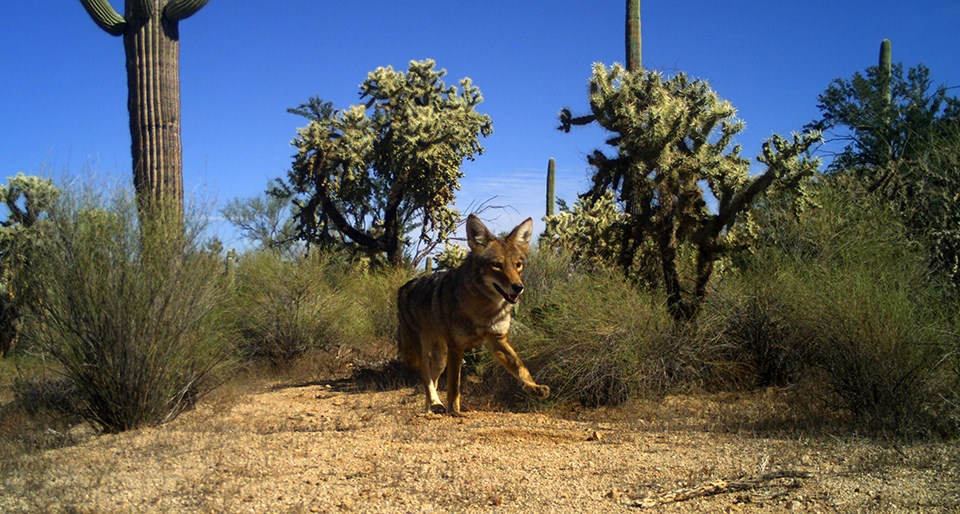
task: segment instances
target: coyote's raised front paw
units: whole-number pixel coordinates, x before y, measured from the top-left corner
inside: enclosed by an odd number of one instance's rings
[[[550,390],[549,386],[543,385],[529,385],[523,387],[524,392],[530,396],[534,398],[541,399],[546,399],[548,396],[549,398]]]

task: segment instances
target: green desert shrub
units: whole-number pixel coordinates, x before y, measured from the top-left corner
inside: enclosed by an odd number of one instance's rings
[[[352,340],[345,340],[342,344],[350,343],[363,353],[376,358],[391,358],[396,356],[397,312],[396,302],[398,289],[411,278],[409,272],[402,268],[389,268],[375,271],[356,271],[348,275],[348,280],[343,284],[344,300],[352,303],[362,310],[362,319],[346,320],[362,324],[359,330],[354,330],[351,334]]]
[[[289,258],[272,251],[258,251],[243,256],[240,260],[235,279],[235,300],[231,311],[240,335],[239,350],[243,358],[263,358],[280,367],[285,367],[300,357],[313,351],[352,350],[362,346],[380,348],[394,340],[396,327],[395,294],[403,278],[393,271],[372,272],[361,269],[336,256],[315,252],[307,256]]]
[[[924,250],[909,240],[894,211],[847,183],[826,183],[819,188],[820,207],[805,214],[801,221],[781,225],[771,243],[758,250],[738,274],[730,274],[727,287],[741,287],[741,303],[748,308],[727,313],[725,339],[732,346],[738,346],[756,365],[755,374],[773,369],[775,377],[790,382],[804,366],[823,372],[837,396],[861,426],[873,431],[908,434],[948,428],[951,417],[940,391],[959,385],[945,365],[950,346],[955,345],[956,333],[950,328],[949,302],[929,273]]]
[[[319,254],[298,258],[285,258],[276,252],[260,251],[245,255],[240,259],[236,276],[236,302],[232,309],[240,338],[239,349],[243,358],[264,358],[278,366],[286,365],[311,350],[325,345],[328,320],[322,319],[329,302],[335,301],[337,292],[325,279],[328,258]]]
[[[0,357],[5,357],[17,351],[16,343],[20,334],[23,314],[29,304],[36,302],[36,291],[42,280],[26,271],[32,249],[46,239],[46,212],[57,200],[59,192],[51,180],[35,176],[27,176],[19,172],[16,176],[8,177],[6,185],[0,185],[0,204],[4,205],[5,219],[0,220]]]
[[[551,387],[555,398],[561,401],[575,401],[588,406],[615,405],[637,396],[661,393],[677,383],[687,371],[688,348],[683,348],[683,340],[676,335],[674,323],[663,305],[642,290],[629,284],[619,272],[592,268],[590,273],[581,272],[566,255],[547,250],[533,253],[525,270],[525,293],[516,313],[512,337],[516,349],[538,381]],[[486,357],[480,368],[482,376],[500,394],[512,395],[519,390],[511,377]]]
[[[51,358],[73,392],[76,413],[103,431],[114,432],[165,422],[175,417],[218,382],[217,372],[226,355],[221,315],[225,292],[221,262],[201,250],[202,221],[189,212],[185,222],[159,214],[149,221],[138,222],[137,204],[131,195],[120,191],[106,196],[87,192],[69,191],[51,211],[49,236],[31,260],[30,271],[43,278],[43,285],[29,321],[29,333],[35,347]]]
[[[712,389],[736,389],[788,385],[796,382],[807,368],[807,355],[802,345],[795,345],[794,328],[788,317],[790,306],[787,300],[774,290],[775,284],[759,280],[725,277],[716,291],[708,298],[703,314],[697,325],[697,335],[708,342],[713,354],[705,367],[706,381]]]

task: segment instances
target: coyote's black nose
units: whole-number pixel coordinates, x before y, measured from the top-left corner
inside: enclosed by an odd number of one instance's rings
[[[512,288],[515,294],[518,295],[523,291],[523,285],[521,284],[514,284],[513,283]]]

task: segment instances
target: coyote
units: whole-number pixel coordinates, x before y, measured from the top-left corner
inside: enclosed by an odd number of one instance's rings
[[[419,370],[426,389],[426,413],[460,415],[460,376],[465,351],[485,344],[498,362],[520,382],[524,391],[530,396],[541,399],[548,397],[550,390],[548,386],[537,384],[508,341],[512,310],[523,290],[520,274],[530,246],[533,224],[529,217],[504,238],[494,237],[479,219],[471,213],[466,222],[467,239],[470,252],[462,265],[455,269],[413,279],[398,290],[399,335],[398,346],[400,360],[414,370]],[[445,408],[437,394],[437,381],[446,367],[447,373],[447,403]]]

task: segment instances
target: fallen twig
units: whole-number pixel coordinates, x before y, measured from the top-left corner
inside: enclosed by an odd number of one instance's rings
[[[770,481],[780,479],[796,479],[811,478],[811,474],[806,472],[786,470],[762,474],[754,477],[732,480],[719,480],[704,483],[694,487],[671,491],[632,502],[629,506],[640,508],[650,508],[670,503],[685,501],[695,498],[748,490],[757,488]]]

